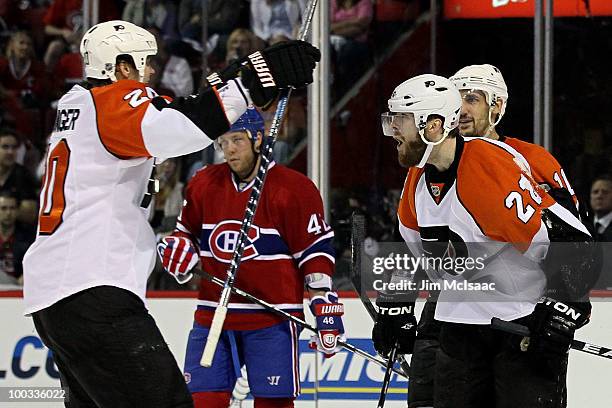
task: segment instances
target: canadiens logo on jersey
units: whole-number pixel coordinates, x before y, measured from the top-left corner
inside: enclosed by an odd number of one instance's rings
[[[230,263],[238,243],[240,232],[241,222],[234,220],[228,220],[217,224],[212,230],[208,239],[208,244],[212,255],[217,261],[225,263]],[[242,259],[243,261],[257,257],[259,254],[255,246],[255,242],[260,238],[260,228],[256,226],[252,225],[247,236],[248,242],[244,249]],[[207,229],[205,225],[203,229]]]

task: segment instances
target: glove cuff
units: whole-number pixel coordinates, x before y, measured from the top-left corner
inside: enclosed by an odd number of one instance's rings
[[[314,316],[342,316],[344,313],[344,305],[341,303],[318,303],[316,304],[312,304],[311,306]]]

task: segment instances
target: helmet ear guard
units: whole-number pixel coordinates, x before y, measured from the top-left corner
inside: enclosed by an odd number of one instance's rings
[[[81,41],[80,50],[85,69],[85,74],[87,78],[117,80],[115,72],[117,57],[121,55],[129,55],[132,59],[139,74],[139,81],[144,81],[144,71],[147,61],[147,57],[157,55],[157,45],[154,35],[139,26],[126,21],[113,20],[100,23],[92,27],[86,32]]]

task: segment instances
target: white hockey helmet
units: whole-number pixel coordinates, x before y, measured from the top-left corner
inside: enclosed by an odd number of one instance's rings
[[[117,55],[130,55],[134,61],[141,83],[144,78],[144,70],[148,56],[156,55],[157,51],[157,45],[154,35],[142,28],[130,22],[117,20],[98,23],[89,29],[83,37],[80,46],[80,52],[84,63],[86,77],[100,79],[109,79],[116,82],[115,69]]]
[[[489,113],[489,121],[493,127],[497,125],[505,113],[508,97],[508,90],[504,79],[499,69],[492,65],[486,63],[481,65],[470,65],[462,68],[453,75],[450,79],[459,90],[481,90],[485,95],[487,102],[490,106]],[[492,109],[498,99],[502,100],[500,112],[494,123],[491,117]]]
[[[427,144],[427,148],[420,162],[416,167],[423,167],[427,161],[434,146],[440,144],[452,130],[458,126],[462,101],[460,93],[450,80],[444,77],[431,74],[425,74],[408,79],[396,87],[388,101],[389,113],[382,115],[383,133],[388,136],[393,136],[392,124],[394,113],[412,113],[416,127],[423,142]],[[425,137],[425,130],[427,121],[430,115],[438,115],[444,119],[443,128],[443,137],[437,142],[428,141]]]

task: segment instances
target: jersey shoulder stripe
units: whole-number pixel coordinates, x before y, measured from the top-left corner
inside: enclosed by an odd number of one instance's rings
[[[148,157],[152,156],[146,149],[141,128],[141,124],[153,92],[143,84],[133,80],[121,80],[109,85],[94,88],[90,91],[92,95],[96,111],[96,118],[99,136],[102,143],[108,151],[120,158]]]

